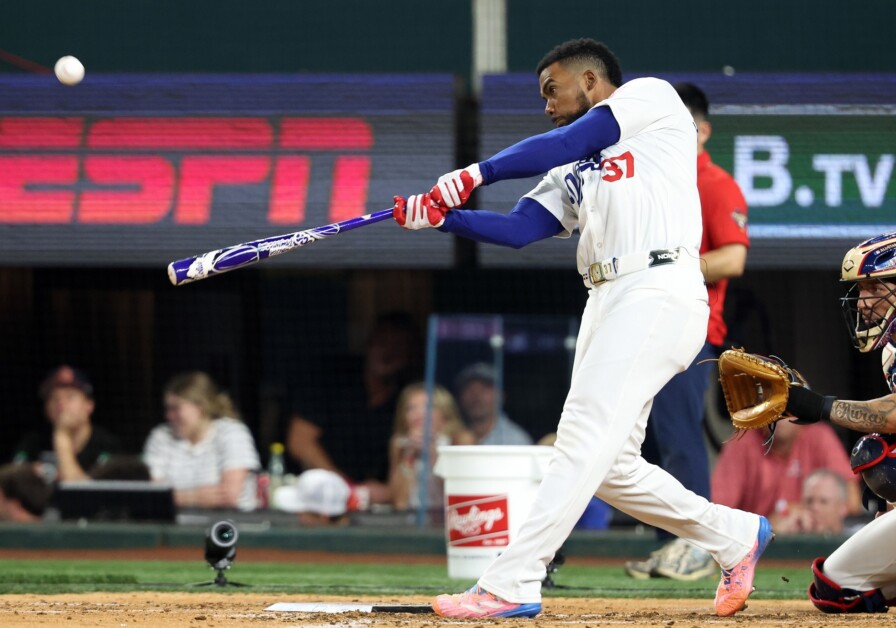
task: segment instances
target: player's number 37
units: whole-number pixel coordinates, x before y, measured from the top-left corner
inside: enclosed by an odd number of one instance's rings
[[[608,157],[603,160],[600,165],[601,169],[605,171],[601,178],[605,181],[610,182],[614,182],[624,178],[633,178],[635,171],[634,157],[629,150],[624,153],[615,157]]]

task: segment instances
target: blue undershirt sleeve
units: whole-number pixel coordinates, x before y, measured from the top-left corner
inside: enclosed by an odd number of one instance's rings
[[[479,164],[484,183],[489,184],[502,180],[524,178],[542,174],[555,167],[588,158],[619,141],[620,128],[609,106],[604,105],[591,109],[573,123],[521,141],[503,150]]]
[[[508,214],[479,210],[461,210],[455,209],[447,212],[445,221],[439,230],[468,238],[476,241],[510,247],[518,249],[532,242],[554,236],[562,232],[564,228],[557,218],[538,202],[525,196]]]

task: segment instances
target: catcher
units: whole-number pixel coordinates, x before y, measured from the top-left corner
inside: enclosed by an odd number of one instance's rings
[[[853,471],[861,474],[870,491],[886,502],[888,512],[896,500],[896,356],[896,340],[892,337],[896,324],[896,231],[868,239],[846,253],[841,270],[841,280],[851,285],[841,304],[854,346],[862,353],[882,349],[882,370],[892,394],[868,401],[846,401],[812,392],[799,374],[779,361],[735,350],[724,352],[719,364],[723,391],[736,429],[750,429],[770,425],[783,418],[802,424],[826,420],[849,429],[867,433],[855,445],[850,456]],[[817,608],[828,613],[885,612],[896,599],[896,550],[891,544],[896,536],[896,515],[885,511],[846,541],[828,557],[814,559],[812,566],[814,581],[809,588],[809,598]]]

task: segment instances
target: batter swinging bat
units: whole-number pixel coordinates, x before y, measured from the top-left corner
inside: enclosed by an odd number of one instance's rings
[[[382,221],[392,216],[392,208],[311,229],[266,238],[223,248],[173,262],[168,265],[168,276],[173,286],[181,285],[254,264],[262,260],[284,253],[320,239],[363,226]]]

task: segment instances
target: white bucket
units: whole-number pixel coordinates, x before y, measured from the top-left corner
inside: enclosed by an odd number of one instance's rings
[[[537,490],[554,450],[549,446],[445,446],[439,447],[434,473],[444,479],[445,509],[445,524],[449,578],[478,579],[488,566],[516,536],[531,507]]]

